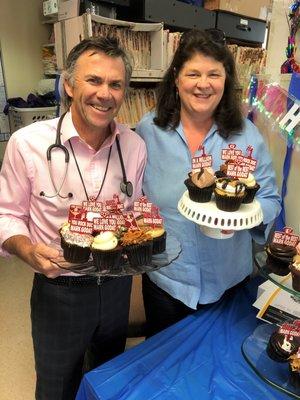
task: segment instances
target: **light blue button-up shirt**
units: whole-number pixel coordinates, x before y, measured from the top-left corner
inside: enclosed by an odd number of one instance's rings
[[[260,202],[263,212],[263,224],[267,225],[265,231],[256,229],[236,231],[232,238],[224,239],[213,239],[204,235],[200,230],[198,225],[188,220],[179,213],[177,206],[179,200],[186,189],[184,182],[191,170],[191,156],[181,123],[176,130],[163,130],[155,125],[153,121],[154,113],[147,113],[136,128],[136,132],[146,141],[148,160],[145,172],[143,189],[149,200],[159,206],[168,234],[176,237],[181,242],[182,252],[178,259],[168,266],[149,274],[151,280],[164,290],[190,307],[196,309],[198,303],[205,304],[217,301],[227,289],[233,286],[241,281],[252,272],[253,265],[252,254],[252,237],[258,242],[263,243],[275,218],[280,212],[280,198],[276,184],[271,158],[267,150],[263,139],[258,130],[249,120],[245,120],[245,126],[243,131],[233,135],[228,139],[224,139],[218,134],[216,125],[212,126],[203,143],[206,154],[211,154],[213,158],[213,169],[218,170],[220,165],[224,163],[221,159],[221,150],[227,148],[229,143],[233,143],[246,154],[247,145],[253,145],[252,157],[258,160],[256,169],[253,174],[261,187],[255,197]]]

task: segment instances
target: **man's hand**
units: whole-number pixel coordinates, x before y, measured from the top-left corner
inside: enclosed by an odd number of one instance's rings
[[[59,251],[41,243],[33,244],[28,237],[21,235],[16,235],[6,240],[3,244],[3,248],[10,253],[16,255],[32,267],[34,270],[43,274],[50,278],[54,278],[60,275],[64,271],[55,264],[51,262],[52,258],[54,261],[59,255]]]

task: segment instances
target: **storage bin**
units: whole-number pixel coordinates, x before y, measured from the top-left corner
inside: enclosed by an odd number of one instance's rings
[[[56,117],[56,107],[29,108],[19,108],[11,106],[9,109],[9,117],[11,130],[11,134],[17,130],[34,122],[50,119]]]

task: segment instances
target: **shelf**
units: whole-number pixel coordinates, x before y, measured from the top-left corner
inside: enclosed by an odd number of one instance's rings
[[[244,341],[241,348],[244,358],[256,374],[259,377],[264,381],[272,386],[296,399],[300,399],[300,390],[292,386],[289,379],[289,370],[288,363],[282,363],[276,362],[270,359],[266,352],[266,348],[271,334],[278,328],[276,325],[264,324],[257,327],[255,331],[248,337]]]
[[[299,298],[300,298],[300,292],[296,291],[292,288],[292,283],[291,274],[289,273],[288,275],[284,276],[277,275],[272,272],[268,267],[266,264],[267,255],[265,251],[257,252],[254,256],[254,261],[258,269],[262,276],[263,276],[271,281],[279,287],[287,291],[293,295]]]

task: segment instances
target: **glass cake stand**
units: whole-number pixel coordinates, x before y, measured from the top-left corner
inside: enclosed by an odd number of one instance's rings
[[[291,385],[288,363],[280,363],[272,360],[266,353],[266,348],[271,334],[279,327],[271,324],[263,324],[258,326],[254,332],[244,340],[241,350],[244,357],[247,362],[256,374],[264,381],[272,386],[296,399],[300,399],[300,390]]]
[[[76,264],[68,262],[63,258],[63,252],[60,246],[60,238],[53,242],[51,245],[60,250],[60,257],[52,262],[62,268],[71,272],[99,277],[104,276],[115,276],[136,275],[157,270],[170,264],[175,260],[176,260],[181,252],[181,246],[178,240],[173,236],[167,234],[166,243],[166,250],[160,254],[153,255],[151,263],[148,265],[143,265],[135,267],[131,266],[125,257],[122,259],[121,264],[117,271],[116,270],[112,271],[111,270],[99,271],[93,263],[92,256],[87,263]]]
[[[300,301],[300,292],[293,289],[292,287],[292,283],[291,274],[289,273],[288,275],[284,276],[277,275],[270,270],[266,264],[267,254],[265,251],[260,251],[262,252],[257,252],[254,256],[254,262],[262,276],[263,276],[271,281],[279,287],[287,291],[295,297],[299,299]]]
[[[236,211],[232,212],[223,211],[218,209],[213,194],[211,201],[204,203],[195,202],[190,199],[188,191],[185,191],[178,203],[178,210],[184,217],[198,224],[201,230],[205,235],[215,239],[226,239],[232,237],[235,231],[249,229],[259,225],[263,220],[263,215],[260,204],[255,198],[250,204],[241,204],[240,208]]]

